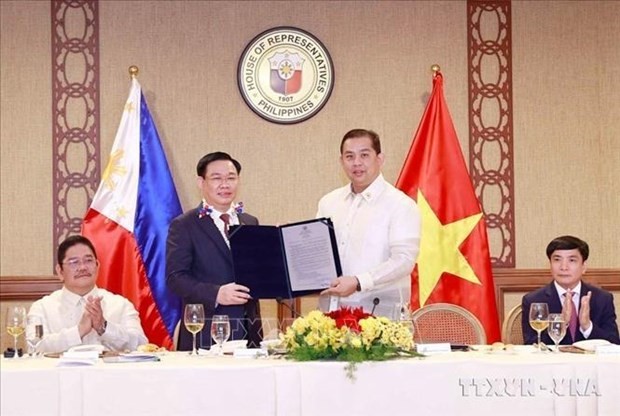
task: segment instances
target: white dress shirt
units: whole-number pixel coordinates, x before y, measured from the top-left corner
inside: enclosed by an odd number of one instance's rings
[[[132,303],[123,297],[97,287],[83,297],[71,292],[64,287],[32,303],[28,316],[39,316],[43,324],[44,335],[42,341],[37,349],[40,352],[62,352],[76,345],[96,344],[103,345],[108,349],[115,351],[136,350],[137,346],[148,342],[140,323],[139,315]],[[82,340],[79,335],[78,324],[83,313],[86,299],[90,296],[97,296],[102,297],[101,302],[104,318],[107,322],[106,330],[100,337],[93,328]],[[27,331],[34,331],[34,328],[27,328]]]
[[[378,297],[379,301],[374,314],[393,318],[395,304],[410,301],[411,289],[410,275],[413,269],[419,252],[421,231],[421,217],[415,201],[386,181],[381,174],[362,192],[357,194],[353,193],[350,184],[326,194],[319,202],[317,217],[328,217],[333,220],[343,276],[357,276],[362,290],[340,300],[340,306],[362,307],[369,313],[373,308],[373,299]],[[323,295],[320,300],[320,308],[326,311],[329,300]]]
[[[214,222],[214,223],[220,232],[224,239],[227,245],[230,247],[228,236],[226,234],[224,221],[220,218],[223,213],[217,210],[213,209],[210,215]],[[233,225],[239,225],[240,223],[236,210],[231,207],[227,212],[224,212],[229,215],[229,227]]]

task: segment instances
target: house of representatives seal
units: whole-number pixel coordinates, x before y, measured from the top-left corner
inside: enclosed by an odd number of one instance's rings
[[[334,69],[330,55],[322,42],[308,32],[294,27],[275,27],[258,35],[245,47],[238,64],[238,84],[241,95],[249,107],[259,116],[274,123],[285,124],[299,123],[316,115],[327,102],[334,86]]]

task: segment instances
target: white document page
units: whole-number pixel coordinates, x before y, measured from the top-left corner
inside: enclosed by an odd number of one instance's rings
[[[282,236],[292,291],[316,290],[329,287],[330,283],[337,275],[333,248],[328,225],[320,221],[315,221],[281,228]]]

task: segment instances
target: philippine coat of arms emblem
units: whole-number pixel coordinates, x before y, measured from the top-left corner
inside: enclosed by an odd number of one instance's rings
[[[286,50],[284,53],[280,52],[276,52],[269,60],[271,68],[270,84],[273,91],[285,95],[295,94],[299,91],[302,85],[302,72],[304,60],[296,53],[292,54]]]

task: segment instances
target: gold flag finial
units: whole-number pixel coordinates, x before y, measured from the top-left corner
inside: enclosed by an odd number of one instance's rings
[[[136,77],[137,77],[138,73],[139,73],[139,69],[137,66],[133,65],[132,64],[129,68],[129,72],[130,76],[132,79]]]
[[[433,71],[433,74],[437,74],[441,69],[439,65],[437,64],[433,64],[431,67],[431,71]]]

